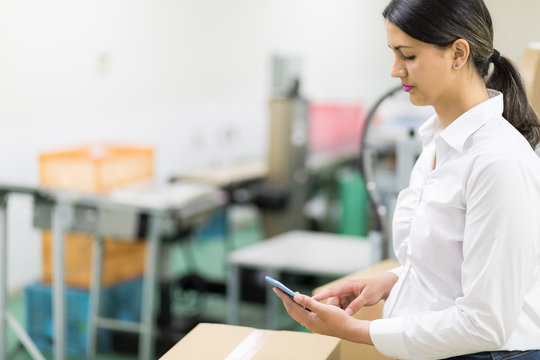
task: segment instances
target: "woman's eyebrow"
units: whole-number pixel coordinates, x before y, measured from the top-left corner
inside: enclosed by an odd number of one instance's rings
[[[393,47],[392,46],[388,44],[388,47],[392,49],[392,48],[396,50],[397,51],[398,51],[403,48],[413,48],[412,46],[400,45]]]

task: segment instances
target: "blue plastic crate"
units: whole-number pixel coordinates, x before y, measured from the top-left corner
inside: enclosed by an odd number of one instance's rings
[[[52,290],[50,286],[39,284],[35,284],[25,287],[26,330],[41,351],[46,352],[53,352],[54,326],[52,312]],[[89,290],[66,288],[66,351],[67,355],[85,357],[87,349]],[[142,286],[142,279],[136,279],[128,282],[121,283],[109,288],[102,290],[100,302],[100,316],[132,321],[137,321],[140,317]],[[112,332],[105,329],[99,329],[97,337],[98,352],[107,352],[112,350]]]
[[[142,298],[142,289],[143,281],[141,277],[133,280],[120,283],[109,289],[110,293],[111,311],[110,317],[125,321],[132,321],[136,322],[140,321]]]

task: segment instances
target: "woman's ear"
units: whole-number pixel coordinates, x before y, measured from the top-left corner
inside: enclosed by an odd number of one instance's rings
[[[466,65],[470,53],[470,49],[469,44],[466,40],[462,39],[457,39],[452,45],[453,68],[456,70],[460,70],[464,66]]]

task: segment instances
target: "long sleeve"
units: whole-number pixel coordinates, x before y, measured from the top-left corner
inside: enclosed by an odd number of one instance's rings
[[[373,321],[370,328],[371,337],[378,350],[386,356],[402,359],[438,359],[463,354],[499,349],[511,339],[524,305],[524,299],[533,285],[533,277],[538,268],[538,259],[540,255],[539,206],[538,174],[530,173],[535,171],[513,159],[507,158],[490,162],[468,179],[464,192],[466,208],[463,243],[463,261],[461,269],[463,296],[457,298],[454,305],[440,311],[425,311],[412,315]]]

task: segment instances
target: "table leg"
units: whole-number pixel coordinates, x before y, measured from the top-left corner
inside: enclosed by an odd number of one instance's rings
[[[7,258],[8,260],[7,251],[7,194],[0,194],[0,359],[7,359],[7,315],[8,311],[7,304]]]
[[[240,298],[240,291],[241,281],[238,266],[233,264],[229,264],[227,287],[228,313],[228,317],[227,322],[232,325],[238,325],[238,318]]]
[[[7,252],[8,247],[7,244],[8,239],[7,230],[7,194],[0,192],[0,359],[7,359],[8,354],[7,343],[7,335],[8,323],[20,343],[24,346],[32,358],[36,360],[45,360],[45,359],[24,329],[8,310],[7,299],[7,263],[8,259]]]
[[[140,337],[139,356],[141,360],[149,360],[154,358],[154,310],[157,274],[157,268],[160,245],[160,232],[161,214],[157,213],[150,216],[150,224],[147,238],[148,244],[146,258],[146,268],[143,286],[143,294],[141,314],[141,330]]]
[[[89,359],[95,359],[97,348],[97,335],[99,326],[98,323],[100,312],[99,308],[100,304],[103,254],[103,237],[99,235],[95,235],[93,244],[92,265],[92,269],[91,274],[92,274],[89,298],[88,319],[88,340],[87,355]]]
[[[66,322],[65,311],[66,307],[65,294],[64,265],[64,233],[70,222],[72,209],[65,203],[59,202],[54,206],[52,223],[53,239],[53,308],[54,330],[54,360],[64,360],[65,356],[66,338],[65,328]]]
[[[272,286],[266,286],[266,295],[267,317],[267,329],[277,329],[278,325],[277,316],[278,318],[278,310],[279,300],[278,296],[274,292]],[[267,269],[266,271],[267,275],[273,278],[277,279],[279,274],[275,270]]]

